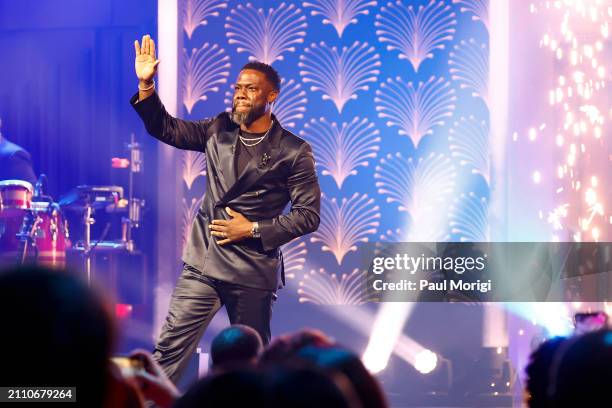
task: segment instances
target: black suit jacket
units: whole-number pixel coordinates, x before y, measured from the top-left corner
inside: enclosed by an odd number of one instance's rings
[[[167,113],[158,96],[156,93],[139,103],[137,94],[132,98],[131,103],[143,121],[148,132],[160,141],[180,149],[205,152],[207,164],[207,188],[202,205],[194,221],[191,233],[183,253],[183,261],[209,276],[220,280],[245,286],[271,290],[277,289],[284,280],[282,257],[279,247],[297,237],[315,231],[318,227],[320,219],[320,189],[316,173],[313,152],[308,143],[282,128],[275,116],[273,126],[263,141],[266,145],[262,156],[251,159],[241,175],[236,175],[234,158],[239,128],[231,119],[227,111],[213,118],[194,122],[175,118]],[[225,210],[227,206],[245,216],[251,221],[259,221],[261,239],[249,239],[221,246],[216,243],[217,239],[211,236],[208,225],[212,219],[230,219]],[[288,214],[283,214],[283,210],[290,201],[292,206]]]
[[[26,181],[32,184],[33,188],[36,181],[36,177],[32,168],[31,158],[29,153],[19,146],[3,138],[0,141],[0,180],[16,179]]]

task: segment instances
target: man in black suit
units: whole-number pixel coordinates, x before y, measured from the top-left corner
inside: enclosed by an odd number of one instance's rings
[[[30,154],[24,149],[16,144],[9,141],[4,137],[1,131],[2,121],[0,117],[0,180],[7,180],[14,179],[26,181],[32,184],[33,188],[36,181],[36,177],[32,168],[32,164]]]
[[[312,150],[309,144],[283,128],[270,110],[280,91],[280,79],[272,66],[257,62],[246,64],[241,71],[235,85],[232,113],[224,112],[213,118],[194,122],[177,119],[167,113],[155,91],[154,77],[158,63],[153,40],[147,35],[142,38],[142,45],[135,41],[136,60],[135,64],[140,90],[130,101],[142,119],[148,132],[161,141],[177,148],[205,152],[207,164],[207,192],[193,224],[192,231],[183,254],[184,267],[173,294],[166,322],[156,345],[154,355],[172,380],[177,380],[211,319],[221,306],[225,305],[231,324],[245,324],[257,330],[266,345],[270,339],[270,319],[275,293],[284,279],[282,257],[279,247],[295,238],[317,230],[320,219],[320,192]],[[291,202],[290,212],[283,215],[283,210]]]

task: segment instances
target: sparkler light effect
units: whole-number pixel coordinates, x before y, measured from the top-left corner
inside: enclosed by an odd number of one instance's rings
[[[534,172],[533,182],[540,183],[550,177],[555,183],[557,197],[553,207],[544,211],[553,231],[552,240],[599,241],[609,241],[612,219],[606,202],[612,195],[610,184],[607,179],[612,172],[612,159],[609,132],[607,123],[612,117],[609,99],[610,76],[607,49],[609,45],[609,29],[612,19],[612,4],[603,0],[558,0],[530,4],[530,11],[544,21],[550,22],[540,41],[540,47],[550,52],[555,60],[556,85],[548,93],[548,101],[557,120],[552,126],[541,125],[539,133],[554,140],[559,159],[555,173],[549,176]],[[536,131],[532,129],[530,140],[535,140]]]

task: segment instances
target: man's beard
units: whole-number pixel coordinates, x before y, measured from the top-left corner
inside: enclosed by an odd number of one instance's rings
[[[244,125],[248,126],[256,120],[265,114],[266,110],[266,104],[256,104],[252,106],[248,111],[242,111],[240,112],[236,111],[236,107],[235,103],[232,109],[231,117],[232,121],[238,125]]]

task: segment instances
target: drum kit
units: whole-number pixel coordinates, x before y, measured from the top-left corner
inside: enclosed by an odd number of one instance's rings
[[[141,152],[132,137],[132,143],[127,147],[132,151],[131,160],[122,159],[130,164],[129,187],[128,197],[124,198],[123,186],[96,186],[82,185],[74,188],[56,202],[49,196],[43,194],[43,187],[46,176],[42,174],[34,187],[30,182],[19,180],[0,180],[0,268],[28,263],[32,263],[53,268],[65,268],[67,264],[67,254],[78,253],[82,259],[88,282],[91,283],[92,267],[92,252],[98,248],[103,248],[105,252],[110,251],[134,252],[132,229],[139,227],[144,200],[133,197],[133,173],[140,172],[142,164]],[[127,217],[121,218],[121,238],[111,241],[105,241],[109,224],[99,239],[92,239],[92,226],[96,221],[93,215],[103,211],[107,213],[126,213]],[[69,230],[73,227],[79,228],[82,239],[72,243]],[[74,219],[67,214],[78,214],[78,220],[69,227],[69,219]]]
[[[60,206],[52,201],[40,201],[34,194],[34,188],[29,182],[18,180],[5,180],[0,182],[0,264],[23,263],[32,260],[39,264],[51,267],[64,267],[66,262],[66,249],[71,246],[67,223],[64,219]]]

